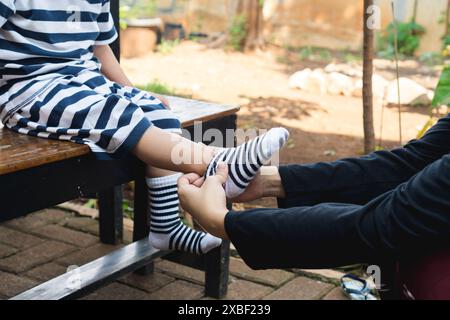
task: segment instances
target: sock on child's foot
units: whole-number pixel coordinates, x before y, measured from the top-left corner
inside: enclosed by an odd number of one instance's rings
[[[206,233],[194,230],[183,224],[179,215],[179,201],[177,191],[177,181],[181,174],[157,178],[147,178],[147,182],[149,195],[150,217],[150,242],[156,248],[162,250],[178,250],[202,254],[206,253],[221,244],[222,240]]]
[[[273,128],[266,133],[236,148],[227,148],[219,151],[208,166],[205,176],[215,175],[218,163],[223,162],[227,163],[229,168],[229,176],[225,185],[226,194],[228,198],[234,198],[243,193],[261,167],[267,163],[275,153],[279,151],[284,146],[288,139],[289,133],[285,128]]]

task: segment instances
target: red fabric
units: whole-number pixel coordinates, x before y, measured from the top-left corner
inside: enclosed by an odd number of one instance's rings
[[[405,299],[428,300],[450,300],[450,249],[439,251],[423,258],[399,262],[399,290]]]

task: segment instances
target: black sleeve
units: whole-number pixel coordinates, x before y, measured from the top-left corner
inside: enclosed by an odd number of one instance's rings
[[[330,202],[358,204],[364,204],[381,194],[394,188],[409,179],[428,165],[450,152],[450,113],[433,126],[421,140],[413,140],[403,147],[392,151],[381,151],[359,158],[345,159],[329,163],[321,163],[302,165],[291,165],[280,167],[280,173],[287,196],[286,199],[279,199],[279,207],[288,207],[306,205],[314,205],[319,203]]]

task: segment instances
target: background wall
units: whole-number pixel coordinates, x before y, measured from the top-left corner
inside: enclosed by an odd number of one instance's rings
[[[267,38],[274,43],[281,45],[298,46],[316,46],[334,49],[352,49],[356,50],[362,48],[362,26],[363,0],[265,0],[264,13],[266,21],[265,33]],[[176,0],[176,10],[166,14],[166,19],[171,21],[182,22],[188,31],[203,32],[220,32],[228,29],[236,0]],[[441,38],[445,29],[443,24],[438,24],[439,18],[446,8],[447,0],[418,0],[418,11],[417,22],[423,25],[427,31],[423,38],[418,54],[429,51],[439,51],[441,47]],[[414,0],[397,0],[397,18],[403,21],[409,20],[412,16]],[[381,9],[382,27],[386,27],[392,20],[390,0],[375,0]],[[169,6],[173,0],[158,0],[158,6]]]

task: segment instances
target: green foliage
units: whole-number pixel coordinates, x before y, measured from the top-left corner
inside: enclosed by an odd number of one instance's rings
[[[157,79],[143,86],[137,86],[139,89],[157,94],[166,95],[177,95],[176,90],[161,82],[159,82],[161,81]]]
[[[180,40],[179,39],[171,40],[167,40],[163,39],[161,43],[157,46],[157,50],[159,53],[166,54],[171,54],[176,47],[180,44]]]
[[[355,54],[351,52],[346,52],[344,55],[344,61],[347,63],[359,62],[363,59],[362,54]]]
[[[132,202],[126,199],[123,199],[122,204],[122,209],[125,217],[130,218],[128,219],[134,220],[134,209],[132,205]]]
[[[398,22],[397,25],[398,47],[398,51],[401,56],[414,56],[415,51],[419,48],[420,44],[420,36],[425,33],[425,28],[419,24],[412,21],[406,23]],[[388,25],[388,27],[381,34],[378,38],[378,49],[380,57],[389,58],[393,58],[395,51],[395,26],[393,22]]]
[[[446,65],[441,75],[440,80],[437,87],[435,91],[435,95],[432,103],[433,107],[438,107],[442,105],[446,105],[449,106],[450,104],[450,65]]]
[[[119,12],[120,18],[120,27],[123,29],[127,28],[127,21],[134,19],[141,19],[154,17],[156,13],[157,9],[157,0],[146,0],[144,1],[139,1],[131,6],[125,5],[120,6]]]
[[[302,60],[318,61],[322,62],[326,62],[331,61],[332,57],[332,56],[329,50],[321,48],[315,48],[310,46],[306,46],[308,47],[301,48],[299,52],[299,59]]]
[[[243,49],[245,38],[246,40],[247,34],[247,19],[245,15],[241,14],[242,15],[236,15],[233,19],[229,32],[229,45],[233,50],[240,51]]]
[[[434,100],[433,98],[432,104],[433,110],[443,105],[450,106],[450,65],[445,66],[440,78],[440,80],[435,91]],[[417,136],[418,139],[422,138],[429,129],[435,124],[437,120],[433,115],[432,111],[428,120],[419,132]]]
[[[423,53],[419,58],[419,62],[420,61],[428,66],[442,65],[444,60],[441,54],[436,52],[425,52],[427,53]]]

